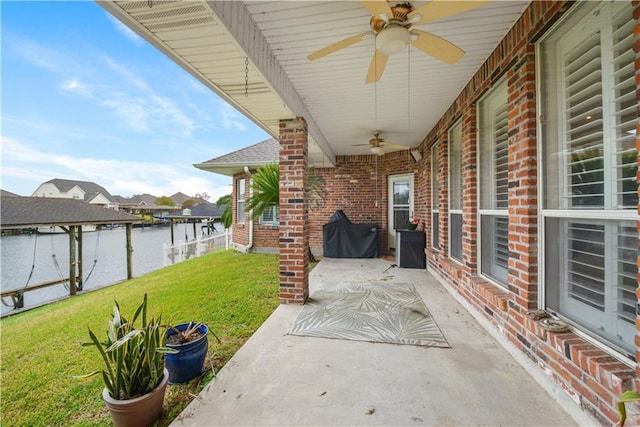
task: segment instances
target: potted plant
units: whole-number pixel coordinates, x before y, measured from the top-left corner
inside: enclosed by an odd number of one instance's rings
[[[416,229],[420,222],[420,219],[415,217],[410,220],[405,221],[405,228],[408,230],[416,230]]]
[[[200,322],[187,322],[169,328],[167,332],[166,346],[177,351],[165,354],[165,361],[167,369],[169,373],[169,383],[174,384],[183,383],[201,375],[203,371],[204,363],[208,348],[208,338],[209,328],[204,324]],[[211,331],[215,338],[220,342],[219,338]]]
[[[105,387],[102,394],[115,426],[119,427],[130,426],[143,426],[151,424],[159,415],[161,411],[169,375],[164,362],[164,353],[175,351],[164,346],[166,335],[166,327],[162,325],[160,317],[147,319],[147,294],[130,321],[121,315],[119,305],[116,300],[108,326],[106,339],[101,342],[90,328],[89,331],[90,341],[82,346],[95,346],[103,360],[106,367],[76,378],[88,378],[100,374]],[[140,326],[136,325],[137,320],[141,322]]]

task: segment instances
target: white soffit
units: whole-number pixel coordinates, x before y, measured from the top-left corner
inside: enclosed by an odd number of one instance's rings
[[[530,1],[497,0],[474,10],[416,27],[443,37],[461,47],[467,53],[458,63],[450,65],[437,61],[412,47],[392,56],[382,77],[377,84],[365,84],[364,79],[376,44],[373,37],[313,62],[306,59],[309,53],[352,35],[369,30],[370,13],[357,1],[166,1],[138,1],[98,2],[108,11],[136,31],[273,136],[278,137],[278,119],[304,115],[309,125],[311,159],[314,164],[327,166],[334,163],[335,155],[368,154],[370,148],[366,144],[375,128],[382,131],[382,137],[397,144],[417,147],[526,8]],[[247,55],[249,59],[249,97],[244,96],[244,68]],[[423,5],[426,1],[414,1],[414,8]]]

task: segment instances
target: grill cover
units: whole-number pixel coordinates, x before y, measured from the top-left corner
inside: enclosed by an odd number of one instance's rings
[[[323,225],[323,251],[325,257],[334,258],[373,258],[378,256],[378,226],[369,224],[352,224],[351,222],[342,210],[337,210],[331,217],[328,223]]]

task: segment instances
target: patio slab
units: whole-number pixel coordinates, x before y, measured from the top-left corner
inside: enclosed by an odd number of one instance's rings
[[[400,269],[382,259],[323,259],[312,272],[310,278],[311,293],[321,280],[382,280],[414,284],[452,348],[448,349],[294,336],[286,334],[302,307],[281,305],[174,422],[173,426],[253,425],[398,425],[417,426],[440,425],[503,425],[560,426],[577,425],[576,421],[511,357],[441,285],[424,270]]]

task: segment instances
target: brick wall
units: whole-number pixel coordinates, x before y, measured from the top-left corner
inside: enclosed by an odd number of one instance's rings
[[[375,224],[380,227],[379,240],[381,254],[387,253],[387,217],[388,177],[392,175],[403,174],[417,171],[417,166],[407,151],[387,153],[383,156],[372,155],[336,156],[336,168],[316,168],[313,172],[323,178],[327,197],[324,202],[315,197],[310,200],[309,211],[310,245],[314,253],[322,254],[322,225],[327,223],[333,213],[341,208],[352,222],[358,224]]]
[[[430,270],[459,293],[522,353],[540,368],[540,375],[546,375],[587,412],[604,425],[617,423],[616,403],[623,390],[638,388],[638,363],[634,369],[572,332],[554,333],[541,329],[538,323],[526,316],[527,312],[538,307],[538,205],[536,111],[536,61],[534,43],[573,3],[562,1],[533,2],[464,89],[423,142],[422,149],[425,155],[419,167],[419,175],[423,181],[417,187],[428,194],[419,196],[431,213],[429,173],[431,163],[429,149],[439,142],[440,231],[441,251],[433,251],[429,243],[426,253]],[[477,170],[478,158],[477,148],[476,101],[503,77],[508,79],[509,205],[509,270],[507,290],[490,283],[478,276]],[[448,258],[443,238],[447,237],[446,192],[446,131],[462,117],[463,231],[462,244],[464,261],[460,264]],[[635,26],[636,80],[640,85],[640,24]],[[640,18],[640,2],[634,1],[634,20]],[[427,230],[431,229],[430,219],[427,215]],[[640,150],[640,140],[637,136],[637,145]],[[640,335],[636,341],[640,347]]]

